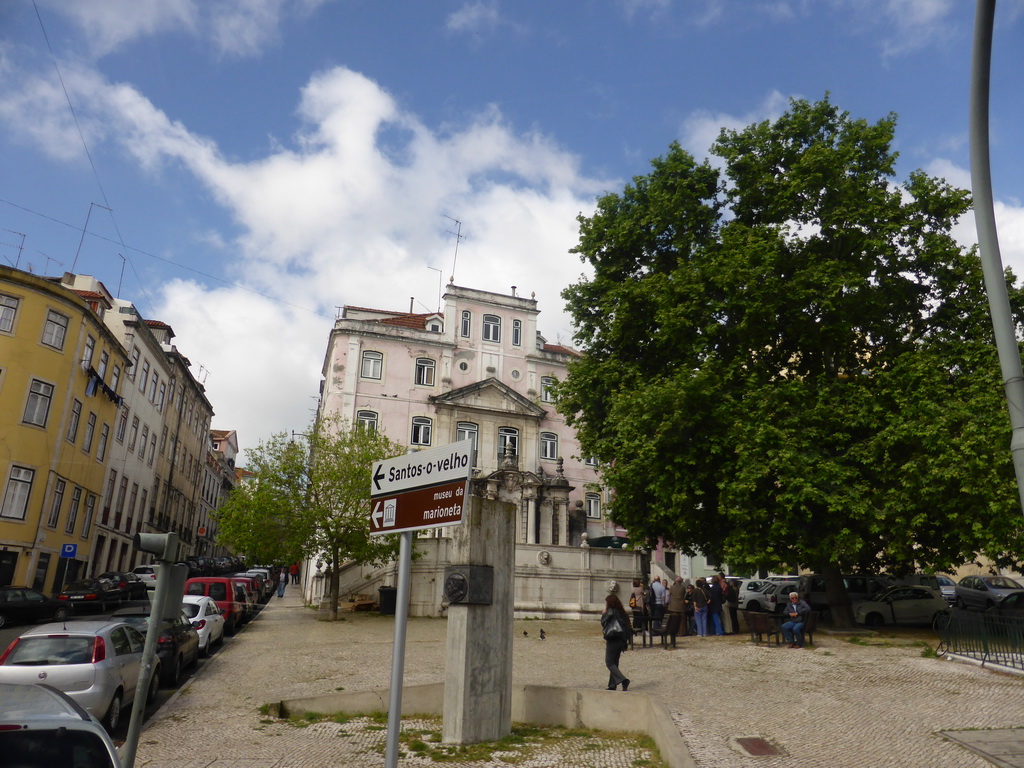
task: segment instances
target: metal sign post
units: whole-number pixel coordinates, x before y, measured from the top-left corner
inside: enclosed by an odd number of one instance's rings
[[[397,768],[406,635],[410,589],[412,546],[412,531],[421,529],[461,524],[468,494],[468,486],[475,458],[471,439],[391,459],[375,464],[372,471],[370,535],[401,533],[399,556],[391,682],[389,701],[385,761],[385,768]]]

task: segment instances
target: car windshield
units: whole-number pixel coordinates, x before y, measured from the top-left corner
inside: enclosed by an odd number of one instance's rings
[[[57,729],[7,730],[0,731],[0,751],[5,757],[5,765],[16,766],[20,768],[52,768],[56,766],[73,766],[77,768],[109,768],[114,765],[106,746],[98,734],[76,729],[58,728]]]
[[[200,606],[196,604],[190,603],[182,603],[182,609],[185,614],[188,618],[194,618],[199,614],[200,610]]]
[[[986,582],[992,587],[1000,589],[1019,589],[1022,587],[1011,579],[1004,577],[987,579]]]
[[[94,638],[86,636],[40,636],[36,637],[22,637],[7,658],[5,664],[22,666],[41,665],[87,664],[92,662]]]
[[[877,593],[870,599],[876,601],[884,601],[895,593],[904,590],[906,587],[898,586],[884,588]]]
[[[84,591],[96,589],[99,585],[95,580],[79,580],[70,583],[65,586],[64,591]]]

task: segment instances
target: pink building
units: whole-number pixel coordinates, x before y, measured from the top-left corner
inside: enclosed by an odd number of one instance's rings
[[[537,302],[533,299],[447,285],[442,312],[421,314],[345,306],[331,333],[323,369],[321,413],[340,413],[348,422],[376,429],[416,450],[472,438],[477,450],[476,469],[479,477],[498,471],[514,455],[524,476],[517,536],[520,543],[579,546],[584,540],[615,536],[617,531],[606,515],[608,496],[601,485],[596,463],[581,456],[574,431],[555,409],[550,384],[564,376],[566,364],[578,354],[570,348],[547,343],[537,328]],[[566,481],[571,488],[567,509],[563,498]]]

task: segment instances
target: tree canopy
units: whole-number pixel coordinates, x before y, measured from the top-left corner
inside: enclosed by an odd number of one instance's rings
[[[339,569],[347,562],[381,564],[394,558],[398,544],[397,536],[369,536],[369,507],[372,465],[383,459],[403,454],[406,449],[375,430],[349,426],[337,416],[317,420],[297,441],[286,433],[276,434],[247,453],[251,478],[234,490],[219,511],[220,541],[262,563],[290,562],[301,557],[322,557],[328,565],[331,618],[337,615]]]
[[[955,241],[950,230],[971,205],[968,193],[918,171],[896,183],[893,114],[871,124],[837,109],[827,97],[816,103],[794,100],[781,118],[722,133],[712,148],[723,170],[693,158],[676,144],[621,192],[600,197],[595,214],[581,217],[578,253],[594,272],[563,291],[583,354],[557,388],[559,408],[578,431],[583,454],[600,458],[605,482],[616,492],[611,516],[638,540],[659,538],[740,567],[807,566],[826,573],[864,568],[872,570],[949,569],[983,555],[1003,566],[1020,563],[1024,539],[1009,451],[1009,431],[978,258]],[[1020,318],[1021,293],[1008,272],[1012,304]]]

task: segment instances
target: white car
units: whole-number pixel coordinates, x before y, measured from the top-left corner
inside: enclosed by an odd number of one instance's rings
[[[938,615],[947,611],[949,607],[947,601],[929,588],[918,586],[894,586],[878,592],[871,600],[860,601],[853,606],[855,621],[870,626],[879,626],[891,624],[911,624],[930,625]]]
[[[132,569],[132,572],[139,576],[139,577],[146,585],[147,589],[156,589],[157,574],[156,567],[151,565],[141,565]]]
[[[738,598],[738,610],[765,610],[767,603],[762,593],[765,587],[773,582],[766,579],[755,578],[751,579],[743,579],[737,588]]]
[[[204,656],[209,654],[212,648],[223,643],[225,631],[225,620],[215,601],[207,596],[184,595],[182,605],[182,610],[196,629],[199,635],[199,653]]]

